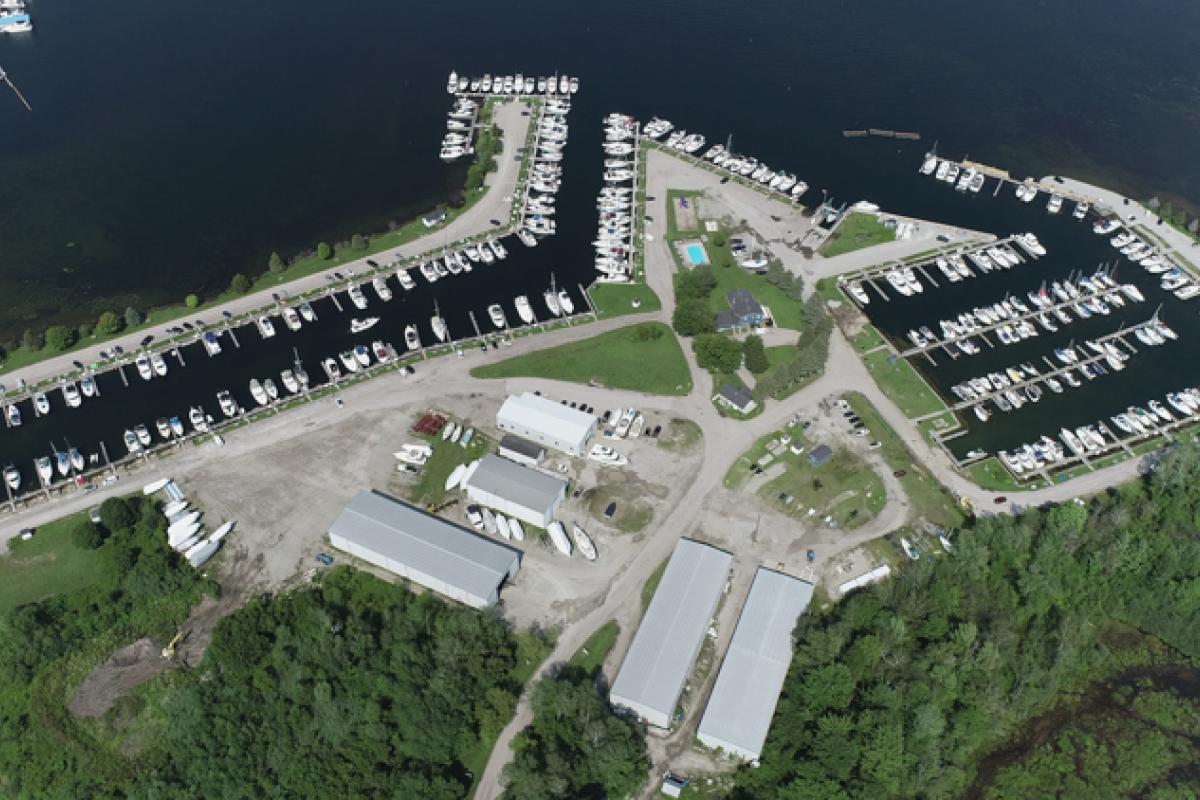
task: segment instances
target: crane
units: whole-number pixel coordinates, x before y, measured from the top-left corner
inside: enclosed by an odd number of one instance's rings
[[[174,637],[162,651],[162,658],[167,659],[171,658],[174,654],[176,645],[181,641],[185,633],[181,630]]]

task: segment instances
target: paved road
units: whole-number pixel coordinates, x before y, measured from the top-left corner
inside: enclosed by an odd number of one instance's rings
[[[488,191],[476,204],[445,226],[399,247],[369,256],[378,262],[410,258],[491,230],[501,231],[489,221],[497,218],[507,227],[520,164],[514,157],[517,148],[523,146],[533,116],[521,116],[528,106],[518,101],[510,101],[495,107],[494,120],[503,131],[502,152],[497,158],[497,170],[489,174],[487,180]],[[186,320],[203,319],[213,324],[222,319],[222,311],[237,316],[273,305],[272,293],[293,297],[328,286],[334,272],[365,271],[371,269],[364,258],[344,263],[320,272],[241,297],[219,306],[206,309],[156,327],[142,329],[123,337],[36,363],[0,377],[11,391],[23,378],[30,386],[74,371],[72,360],[90,364],[101,361],[100,352],[120,344],[128,354],[135,352],[144,336],[153,335],[156,341],[165,341],[171,338],[166,329]],[[436,142],[429,142],[429,158],[436,157]]]

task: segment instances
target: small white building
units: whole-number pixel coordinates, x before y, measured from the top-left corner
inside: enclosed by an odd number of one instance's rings
[[[503,431],[575,456],[586,455],[588,443],[598,426],[598,421],[595,416],[529,392],[519,395],[507,397],[497,414],[497,426]]]
[[[546,528],[552,520],[556,511],[565,498],[567,483],[558,478],[521,465],[497,455],[488,454],[470,476],[465,485],[468,497],[475,502],[539,528]]]

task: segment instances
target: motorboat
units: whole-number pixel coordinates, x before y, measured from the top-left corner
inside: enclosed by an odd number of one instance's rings
[[[160,353],[155,352],[150,354],[150,361],[154,374],[160,377],[165,377],[168,372],[168,367],[166,361]]]
[[[262,383],[256,378],[250,380],[249,387],[252,397],[261,406],[265,406],[270,402]]]
[[[445,482],[444,489],[448,492],[457,488],[463,476],[467,470],[467,464],[458,464],[452,471]]]
[[[276,332],[273,323],[269,317],[264,315],[259,317],[257,320],[257,326],[262,338],[267,339],[275,336]]]
[[[138,424],[133,429],[134,432],[142,446],[147,447],[152,444],[152,437],[145,424]]]
[[[49,486],[53,481],[53,465],[50,458],[44,456],[35,459],[35,468],[44,486]],[[136,446],[136,436],[134,442]]]
[[[410,291],[416,288],[416,284],[406,269],[401,269],[396,272],[397,279],[401,287],[406,291]]]
[[[553,316],[558,317],[562,315],[562,309],[559,304],[557,295],[553,289],[547,289],[544,293],[544,300],[548,309]]]
[[[69,447],[67,455],[72,468],[78,473],[83,473],[85,469],[85,461],[81,452],[76,447]]]
[[[168,422],[166,418],[158,418],[155,423],[155,425],[160,437],[165,440],[169,440],[171,437],[171,430]]]
[[[310,322],[315,322],[317,318],[315,311],[309,302],[303,302],[299,308],[300,314],[304,321]]]
[[[209,428],[207,417],[202,407],[198,406],[194,406],[189,409],[189,419],[194,429],[198,432],[206,432]]]
[[[341,372],[336,360],[330,356],[322,361],[322,366],[330,382],[335,382],[341,377]]]
[[[511,533],[508,520],[503,514],[497,513],[495,515],[495,520],[498,534],[503,538],[507,540],[511,539]]]
[[[406,326],[404,331],[406,347],[410,350],[418,350],[421,346],[417,329],[415,325],[410,324]]]
[[[154,376],[153,370],[148,355],[144,353],[137,355],[135,363],[138,372],[141,378],[147,381],[151,380]]]
[[[354,349],[354,356],[356,361],[364,368],[369,367],[371,363],[371,358],[369,349],[364,345],[357,345]]]
[[[183,437],[185,434],[185,428],[181,419],[177,416],[173,416],[168,419],[168,423],[174,436],[179,437]]]
[[[431,316],[430,321],[431,328],[436,338],[442,342],[446,342],[448,335],[448,329],[445,320],[440,316],[440,312],[435,301],[435,313]]]
[[[276,384],[271,378],[268,378],[263,381],[263,388],[271,402],[273,402],[277,400],[279,396],[279,392]]]
[[[86,375],[79,381],[79,389],[85,397],[91,397],[95,396],[97,392],[97,388],[95,380],[91,375]]]
[[[376,317],[369,317],[365,318],[356,318],[352,319],[350,327],[350,332],[356,334],[369,329],[378,323],[380,318]]]
[[[592,540],[584,530],[577,524],[572,524],[572,537],[576,545],[584,558],[590,561],[596,560],[597,556],[597,552],[594,544]]]
[[[359,285],[351,285],[347,291],[349,296],[355,307],[361,310],[365,309],[368,303],[367,298]]]
[[[301,329],[302,325],[302,320],[300,315],[295,308],[289,307],[285,307],[282,312],[282,316],[286,326],[293,331],[297,331]]]
[[[499,329],[503,329],[507,327],[507,322],[502,308],[500,304],[492,304],[488,306],[487,310],[494,325]]]
[[[78,387],[73,381],[64,381],[61,385],[61,389],[65,403],[68,407],[77,408],[82,404],[82,397]]]
[[[202,336],[202,341],[207,352],[211,356],[215,356],[220,354],[222,350],[219,340],[216,334],[210,331],[206,331]]]
[[[488,239],[487,244],[492,251],[496,259],[502,260],[507,257],[507,250],[498,240],[492,239]]]
[[[526,324],[532,324],[535,319],[531,306],[527,297],[523,295],[515,297],[514,303],[518,314],[521,320]]]
[[[281,372],[281,380],[286,390],[292,394],[297,394],[300,390],[300,384],[292,370],[288,369]]]
[[[359,365],[352,350],[347,350],[339,353],[338,357],[343,367],[350,373],[356,373],[359,369]]]
[[[7,405],[6,414],[7,422],[10,427],[19,427],[22,423],[21,415],[18,407],[14,404]]]
[[[386,302],[391,300],[393,296],[391,289],[387,286],[386,279],[382,276],[375,276],[372,280],[372,286],[382,301]]]
[[[567,556],[571,556],[573,548],[571,543],[562,524],[556,521],[551,521],[546,529],[555,547],[563,554]]]
[[[231,394],[228,390],[222,390],[216,394],[220,408],[227,417],[232,417],[236,415],[238,411],[238,407]]]
[[[3,470],[5,482],[12,493],[16,493],[19,489],[21,484],[21,472],[13,465],[8,463]]]

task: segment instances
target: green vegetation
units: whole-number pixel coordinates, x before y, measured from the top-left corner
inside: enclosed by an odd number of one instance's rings
[[[828,258],[886,242],[894,241],[895,233],[883,225],[874,214],[850,213],[837,225],[829,238],[819,249],[819,254]]]
[[[570,669],[575,669],[587,675],[595,675],[601,668],[605,660],[615,644],[619,631],[619,624],[614,620],[610,620],[597,630],[572,657],[566,666]]]
[[[38,529],[33,539],[26,541],[15,539],[10,542],[10,554],[0,558],[0,614],[4,614],[17,606],[39,601],[55,595],[71,593],[93,585],[103,578],[99,566],[103,559],[100,555],[77,543],[78,531],[93,529],[85,511],[48,524]]]
[[[706,333],[696,336],[693,340],[692,345],[697,361],[698,366],[715,373],[733,373],[741,366],[743,358],[743,350],[741,344],[725,334]]]
[[[651,312],[661,310],[661,301],[651,288],[642,283],[617,284],[607,283],[597,283],[588,289],[599,320],[623,315]],[[635,301],[640,304],[636,307],[632,305]]]
[[[696,423],[691,420],[680,418],[672,418],[657,439],[657,443],[665,449],[675,452],[685,452],[689,450],[702,439],[702,430]]]
[[[834,446],[831,460],[817,467],[811,466],[806,454],[797,455],[784,448],[764,470],[768,472],[782,464],[783,472],[758,489],[758,494],[765,502],[795,518],[817,523],[830,517],[837,527],[851,529],[856,528],[875,518],[886,504],[886,492],[879,476],[855,454],[845,448]]]
[[[761,337],[757,335],[751,334],[745,338],[742,344],[744,363],[749,371],[757,375],[765,372],[772,366],[772,362],[767,353]],[[786,348],[774,348],[782,354],[786,354]]]
[[[784,399],[823,372],[828,355],[829,341],[832,333],[833,323],[820,296],[814,293],[803,305],[801,310],[805,332],[801,336],[789,359],[783,359],[777,354],[772,357],[772,368],[756,380],[755,395],[761,404],[765,398]]]
[[[496,158],[502,147],[502,131],[497,125],[486,125],[479,135],[475,145],[475,161],[468,169],[466,180],[466,187],[468,191],[481,189],[489,172],[495,171],[497,167]]]
[[[471,375],[480,378],[539,377],[663,395],[687,395],[692,387],[690,373],[679,344],[668,327],[660,323],[647,322],[615,330],[584,340],[554,347],[473,369]]]
[[[644,501],[642,493],[637,490],[633,484],[624,483],[602,484],[588,489],[582,496],[582,500],[587,503],[590,513],[597,519],[602,519],[607,508],[613,502],[617,503],[616,513],[608,523],[622,532],[631,534],[638,533],[646,528],[653,518],[654,510],[652,503]]]
[[[903,471],[903,475],[898,478],[913,510],[917,516],[943,528],[951,528],[962,524],[964,516],[953,496],[920,464],[895,431],[879,414],[876,408],[860,393],[849,393],[845,398],[881,446],[877,452],[894,472]]]
[[[505,769],[505,800],[552,800],[558,798],[631,798],[645,781],[649,765],[641,731],[628,721],[612,712],[590,674],[569,667],[558,675],[538,682],[532,692],[533,719],[531,725],[521,732],[513,743],[514,759]]]
[[[853,593],[841,602],[799,618],[794,657],[759,768],[739,770],[732,798],[774,798],[1024,797],[1073,796],[1104,796],[1186,797],[1188,792],[1169,788],[1188,776],[1170,772],[1174,764],[1194,764],[1194,743],[1178,740],[1195,725],[1195,701],[1133,692],[1122,703],[1145,703],[1132,712],[1162,736],[1137,736],[1138,726],[1106,731],[1070,710],[1062,716],[1061,735],[1053,729],[1028,758],[991,779],[980,768],[990,754],[1027,735],[1037,735],[1035,719],[1064,702],[1076,708],[1085,688],[1141,665],[1162,665],[1199,658],[1200,572],[1200,447],[1177,444],[1149,477],[1095,498],[1009,516],[977,517],[958,538],[949,557],[920,560],[888,581]],[[1074,726],[1093,731],[1089,742]]]
[[[885,350],[877,350],[863,356],[862,360],[885,395],[895,403],[907,417],[911,418],[935,413],[945,409],[945,405],[908,361]]]
[[[968,468],[968,474],[973,483],[983,489],[993,491],[1016,491],[1022,488],[996,457],[991,457],[974,463]]]
[[[492,442],[477,430],[473,436],[470,444],[465,448],[456,443],[441,440],[440,435],[422,437],[431,445],[433,452],[421,469],[421,473],[418,480],[408,493],[409,500],[415,505],[423,507],[440,503],[446,497],[445,484],[451,473],[458,466],[484,457],[492,448]]]
[[[641,594],[641,607],[644,614],[652,600],[669,562],[669,558],[663,561],[647,580],[642,589]]]
[[[851,342],[856,351],[861,353],[869,351],[887,344],[880,333],[871,325],[867,324],[862,330],[851,338]]]
[[[673,242],[680,238],[683,233],[695,234],[701,232],[701,225],[698,216],[695,216],[695,224],[682,229],[677,218],[678,198],[684,198],[693,212],[696,210],[696,200],[701,197],[701,192],[695,191],[670,189],[667,193],[667,206],[668,210],[667,223],[667,240]]]

